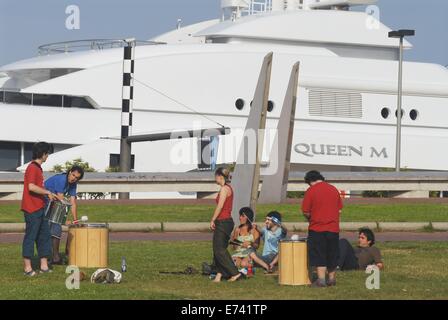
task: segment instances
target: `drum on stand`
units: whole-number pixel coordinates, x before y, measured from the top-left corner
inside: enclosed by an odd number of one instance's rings
[[[71,203],[65,200],[57,200],[55,201],[50,201],[46,210],[45,217],[51,222],[62,225],[65,225],[69,213],[71,208]]]
[[[86,268],[108,268],[109,231],[108,224],[80,224],[78,225],[70,225],[68,233],[69,264]]]
[[[304,241],[295,241],[287,240],[285,241],[280,241],[279,260],[279,284],[284,285],[310,285],[308,270],[307,243]]]

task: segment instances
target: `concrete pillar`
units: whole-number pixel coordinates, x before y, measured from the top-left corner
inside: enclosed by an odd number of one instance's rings
[[[267,110],[268,102],[273,53],[270,53],[264,58],[253,101],[252,105],[237,159],[232,181],[234,193],[234,198],[232,216],[236,224],[239,220],[239,209],[246,206],[250,207],[255,211],[258,198],[258,191],[260,175],[260,162],[263,149]]]
[[[259,203],[280,203],[285,201],[287,196],[287,190],[290,167],[291,154],[297,98],[298,82],[299,68],[300,64],[298,61],[293,67],[291,73],[279,121],[277,127],[277,134],[270,154],[269,163],[269,167],[264,171],[268,174],[263,177],[263,182],[260,196]]]

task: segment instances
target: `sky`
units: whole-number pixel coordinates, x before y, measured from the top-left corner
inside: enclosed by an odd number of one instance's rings
[[[72,40],[100,38],[123,38],[134,37],[141,40],[145,40],[175,28],[178,18],[182,19],[184,25],[220,17],[220,0],[0,0],[0,65],[36,56],[38,46],[44,44]],[[405,59],[415,61],[429,62],[448,65],[448,38],[446,34],[448,30],[448,0],[379,0],[377,4],[380,10],[380,20],[392,29],[407,28],[416,30],[416,36],[409,40],[415,45],[413,49],[406,52]],[[65,12],[68,5],[77,5],[80,10],[80,30],[67,30],[65,23],[68,16]],[[362,6],[356,10],[365,10]]]

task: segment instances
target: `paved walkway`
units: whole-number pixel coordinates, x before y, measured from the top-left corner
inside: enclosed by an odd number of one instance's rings
[[[110,239],[112,242],[125,241],[211,241],[212,237],[212,233],[188,232],[175,232],[153,233],[118,232],[120,233],[110,233]],[[400,241],[448,241],[448,232],[436,232],[432,233],[416,232],[383,232],[375,234],[377,242]],[[4,234],[0,234],[0,243],[21,243],[23,238],[23,234],[17,233]],[[356,241],[357,237],[357,232],[341,232],[341,238],[346,238],[352,241]]]

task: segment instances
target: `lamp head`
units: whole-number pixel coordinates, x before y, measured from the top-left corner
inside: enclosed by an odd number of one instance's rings
[[[391,38],[403,38],[409,36],[414,36],[415,34],[415,30],[406,29],[403,29],[395,31],[390,31],[388,35],[390,39]]]

